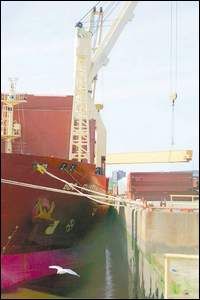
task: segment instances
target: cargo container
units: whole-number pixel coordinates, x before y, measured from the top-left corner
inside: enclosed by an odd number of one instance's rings
[[[193,184],[193,176],[192,172],[133,172],[128,175],[127,188],[128,199],[129,198],[134,200],[138,198],[143,198],[147,200],[156,200],[169,199],[169,194],[190,194],[194,193]]]

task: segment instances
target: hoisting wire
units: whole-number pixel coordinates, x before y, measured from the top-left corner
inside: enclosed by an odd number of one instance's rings
[[[92,11],[93,11],[94,7],[96,7],[97,8],[101,3],[102,2],[104,1],[98,1],[95,6],[90,9],[79,21],[79,22],[83,23],[83,22]]]
[[[177,91],[176,93],[177,87],[177,79],[178,75],[177,60],[177,42],[178,38],[177,23],[178,18],[177,17],[177,1],[175,1],[175,44],[174,42],[174,38],[173,31],[174,23],[173,4],[174,1],[171,1],[171,5],[170,22],[170,98],[172,102],[172,109],[171,128],[171,146],[173,146],[175,141],[174,142],[175,130],[175,101],[177,98]]]
[[[95,7],[97,11],[97,9],[102,7],[102,8],[106,6],[108,1],[98,1],[83,17],[78,21],[82,23],[87,23],[87,18],[94,9]],[[111,1],[114,2],[116,1]],[[106,9],[105,10],[106,12]]]
[[[174,105],[175,101],[173,99],[172,101],[172,111],[171,126],[171,146],[175,145],[174,144],[174,140],[175,128],[174,124],[175,126],[174,119]]]
[[[101,5],[101,6],[103,10],[103,27],[105,27],[105,22],[109,21],[108,20],[109,15],[110,16],[120,3],[122,1],[113,1],[106,6],[105,4],[103,5]],[[93,33],[95,36],[96,32],[97,34],[98,28],[96,25]],[[108,24],[108,27],[110,27],[110,24]],[[104,5],[104,10],[103,8]]]
[[[108,7],[107,8],[105,11],[104,16],[104,20],[105,22],[108,18],[110,16],[120,3],[122,1],[113,1],[111,5]]]

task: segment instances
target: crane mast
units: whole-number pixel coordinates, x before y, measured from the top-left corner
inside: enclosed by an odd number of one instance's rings
[[[91,96],[90,89],[91,91],[91,86],[89,86],[88,77],[89,68],[91,63],[91,54],[92,32],[84,30],[84,29],[81,23],[76,24],[77,37],[76,58],[75,75],[75,79],[74,96],[73,103],[71,127],[70,152],[70,159],[75,159],[79,161],[85,160],[90,162],[90,154],[89,131],[89,104]]]
[[[2,108],[1,129],[1,139],[6,142],[5,143],[5,153],[12,153],[12,143],[14,139],[22,137],[21,136],[21,124],[16,122],[13,118],[14,106],[18,105],[24,102],[26,102],[24,95],[18,95],[17,96],[15,86],[16,88],[16,84],[15,80],[11,79],[10,78],[10,83],[9,94],[7,95],[2,95],[2,99],[1,100],[2,104]]]
[[[102,158],[106,156],[105,142],[106,134],[100,118],[99,107],[98,105],[96,110],[94,103],[97,75],[102,66],[106,65],[108,61],[108,56],[113,47],[120,35],[127,22],[131,20],[133,16],[133,11],[138,1],[125,1],[122,8],[114,22],[112,24],[107,34],[102,39],[103,14],[103,10],[101,6],[100,9],[93,8],[89,16],[89,26],[85,27],[81,21],[76,24],[76,39],[75,62],[75,71],[74,94],[71,125],[70,148],[69,158],[79,161],[84,161],[92,164],[94,159],[92,156],[90,145],[90,120],[94,119],[96,123],[96,135],[95,162],[96,166],[100,168],[102,165]],[[97,30],[94,29],[97,22]],[[95,23],[96,17],[98,21]]]

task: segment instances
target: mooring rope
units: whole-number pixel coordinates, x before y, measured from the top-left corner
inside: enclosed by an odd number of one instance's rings
[[[112,203],[108,202],[111,201],[115,202],[113,200],[109,199],[109,196],[105,194],[104,196],[105,197],[96,195],[95,198],[88,194],[80,192],[81,191],[75,192],[73,192],[49,187],[31,184],[23,182],[13,181],[14,180],[1,179],[1,182],[7,184],[15,185],[29,188],[43,190],[54,192],[67,194],[72,195],[76,195],[76,196],[89,198],[89,199],[98,203],[107,205],[112,206],[117,206],[115,205],[121,206],[125,206],[124,204],[120,204],[120,202],[125,202],[127,201],[115,199],[117,203]],[[107,201],[99,200],[97,199],[103,199],[101,198],[106,199],[107,197]],[[128,204],[128,201],[127,202]]]
[[[85,197],[97,203],[112,206],[116,208],[117,207],[125,207],[128,205],[127,204],[133,208],[143,208],[165,210],[173,209],[178,210],[184,210],[182,209],[188,210],[199,211],[199,207],[194,207],[196,206],[190,204],[191,207],[181,207],[181,206],[186,204],[184,204],[177,206],[172,203],[172,201],[168,201],[170,205],[166,207],[155,206],[151,206],[147,205],[147,200],[146,203],[142,203],[144,202],[137,203],[137,201],[127,200],[111,196],[116,199],[110,199],[110,195],[102,194],[101,196],[97,195],[92,197],[91,196],[90,194],[83,193],[79,191],[80,192],[76,192],[68,191],[60,189],[52,188],[44,186],[36,185],[23,182],[21,182],[5,179],[1,179],[1,182],[5,184],[15,185],[39,190],[44,190],[52,192],[60,193],[78,196],[79,197]],[[106,199],[106,201],[100,200],[102,199]],[[111,201],[115,203],[113,203],[109,202]]]
[[[119,201],[120,203],[121,199],[116,197],[115,197],[111,195],[109,195],[99,192],[85,188],[69,182],[65,180],[60,178],[53,174],[49,172],[45,169],[43,169],[43,172],[49,176],[62,182],[70,186],[71,188],[76,190],[79,189],[95,194],[95,195],[99,195],[103,197],[110,197],[108,198],[115,201]],[[77,191],[80,192],[79,190]],[[84,193],[83,195],[85,195]]]

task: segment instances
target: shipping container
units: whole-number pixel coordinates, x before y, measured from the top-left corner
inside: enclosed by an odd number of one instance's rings
[[[192,172],[133,172],[128,175],[127,188],[127,193],[129,198],[132,199],[143,198],[147,200],[156,200],[169,199],[169,194],[192,194],[195,192],[193,188],[193,176]]]

